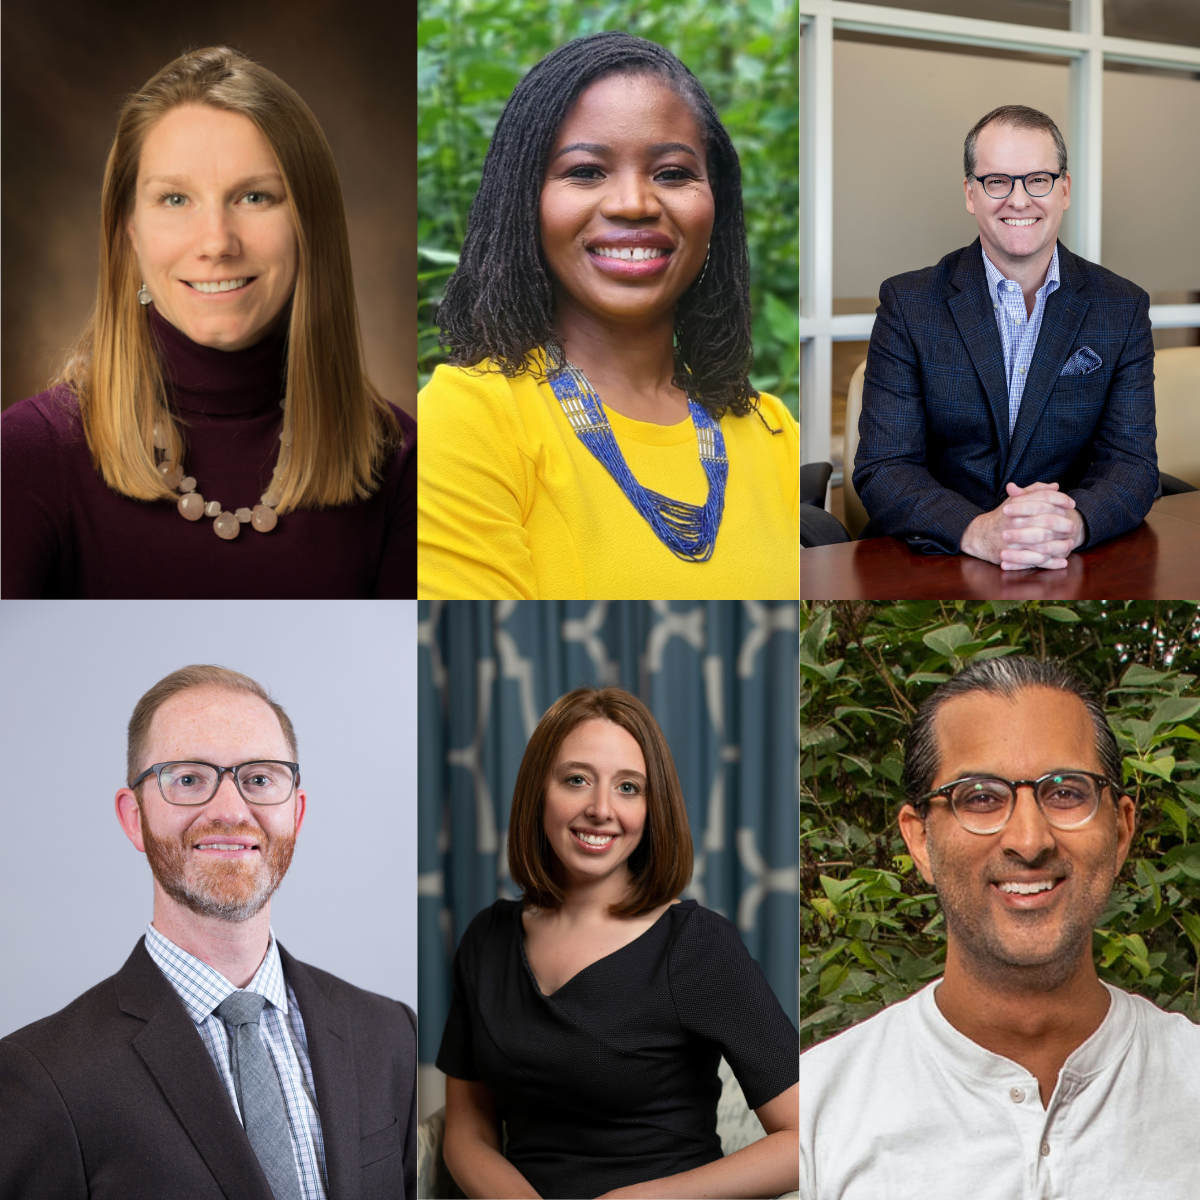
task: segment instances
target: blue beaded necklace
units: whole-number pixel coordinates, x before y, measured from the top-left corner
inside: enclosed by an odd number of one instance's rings
[[[677,557],[690,562],[705,562],[711,558],[722,518],[728,466],[723,435],[720,427],[703,406],[689,396],[688,405],[696,432],[701,465],[709,482],[708,499],[702,507],[677,501],[642,486],[631,472],[618,445],[600,398],[580,370],[561,358],[554,364],[553,357],[546,378],[576,435],[608,472],[665,546]]]

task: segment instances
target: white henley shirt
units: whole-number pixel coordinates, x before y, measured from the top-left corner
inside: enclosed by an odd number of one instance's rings
[[[1110,1010],[1096,1032],[1066,1059],[1048,1106],[1042,1107],[1037,1079],[1019,1064],[986,1050],[956,1030],[939,1011],[933,996],[939,981],[803,1054],[800,1065],[800,1196],[806,1200],[1191,1200],[1200,1197],[1200,1026],[1112,986]]]

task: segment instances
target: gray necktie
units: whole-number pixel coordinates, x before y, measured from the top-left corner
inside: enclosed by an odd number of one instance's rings
[[[249,991],[236,991],[215,1008],[215,1012],[230,1028],[230,1065],[246,1134],[270,1185],[275,1200],[301,1200],[300,1188],[281,1088],[274,1066],[260,1036],[259,1021],[265,998]]]

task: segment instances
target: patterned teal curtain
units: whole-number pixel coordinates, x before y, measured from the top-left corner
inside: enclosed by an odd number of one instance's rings
[[[448,1009],[453,951],[474,914],[499,898],[517,897],[507,870],[505,843],[512,790],[527,740],[544,711],[561,695],[577,686],[617,684],[637,694],[656,715],[672,751],[685,796],[695,849],[693,880],[685,895],[733,920],[793,1023],[798,1015],[798,607],[795,603],[625,601],[421,602],[419,608],[419,1052],[421,1063],[434,1062]]]

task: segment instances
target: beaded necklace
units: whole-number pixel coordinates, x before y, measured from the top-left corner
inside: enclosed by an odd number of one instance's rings
[[[224,509],[220,501],[206,499],[196,490],[197,482],[194,477],[185,476],[182,463],[169,461],[165,433],[156,424],[153,430],[156,464],[166,486],[173,491],[178,490],[177,510],[187,521],[196,521],[205,516],[214,519],[214,531],[218,537],[227,540],[238,538],[242,524],[249,524],[258,532],[267,533],[277,525],[278,518],[274,510],[281,498],[281,478],[290,458],[292,442],[291,434],[282,429],[279,435],[281,445],[272,477],[267,490],[253,508],[241,507],[232,512]],[[280,408],[284,408],[284,401],[280,401]]]
[[[547,380],[578,438],[610,474],[632,504],[671,552],[685,561],[704,562],[711,558],[722,518],[728,465],[721,427],[702,406],[689,395],[688,406],[696,432],[701,465],[709,482],[707,502],[699,506],[677,501],[644,487],[633,475],[619,447],[600,398],[580,370],[560,355],[552,355]]]

